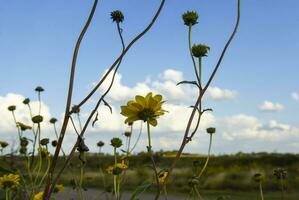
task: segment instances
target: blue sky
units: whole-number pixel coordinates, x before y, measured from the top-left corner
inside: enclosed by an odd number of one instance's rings
[[[241,114],[254,116],[262,121],[273,120],[298,128],[299,120],[298,116],[299,106],[299,101],[292,98],[291,93],[299,93],[298,75],[299,29],[299,2],[294,0],[285,1],[259,0],[243,0],[241,22],[237,35],[227,53],[218,74],[212,84],[213,86],[238,92],[236,97],[231,100],[223,101],[211,101],[206,103],[214,108],[214,115],[219,118]],[[56,0],[45,2],[31,0],[27,1],[1,1],[0,14],[0,84],[0,96],[5,97],[9,92],[33,98],[35,94],[33,90],[36,85],[41,85],[47,90],[44,94],[45,103],[50,107],[51,115],[60,116],[64,108],[71,58],[77,37],[88,15],[92,1],[62,1]],[[236,1],[229,0],[225,1],[191,0],[186,1],[176,0],[167,0],[165,7],[153,28],[127,54],[119,71],[122,76],[122,83],[129,87],[134,87],[136,83],[143,82],[150,77],[153,81],[167,69],[172,69],[183,73],[186,79],[193,79],[192,64],[188,53],[187,38],[187,27],[183,25],[181,14],[187,10],[196,10],[199,14],[199,24],[194,26],[193,37],[194,43],[205,43],[211,47],[209,57],[204,60],[204,77],[208,76],[213,68],[222,49],[234,25],[236,16]],[[126,17],[122,26],[126,44],[145,27],[150,20],[160,1],[121,0],[100,1],[93,21],[82,44],[78,57],[74,98],[74,103],[78,102],[89,90],[93,82],[97,81],[106,68],[110,65],[120,52],[121,48],[115,26],[111,21],[109,13],[113,10],[121,9]],[[283,105],[284,109],[277,112],[261,112],[258,108],[265,100]]]

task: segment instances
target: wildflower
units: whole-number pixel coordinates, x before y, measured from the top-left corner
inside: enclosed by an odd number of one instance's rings
[[[43,200],[43,198],[44,192],[37,192],[39,193],[35,194],[33,200]]]
[[[54,193],[58,193],[63,191],[64,190],[64,186],[61,184],[56,184],[54,189]]]
[[[262,174],[258,173],[257,173],[253,175],[253,180],[258,183],[260,183],[264,181],[264,176]]]
[[[48,143],[49,145],[49,138],[43,138],[40,142],[41,145],[46,146]]]
[[[3,147],[3,149],[7,147],[9,144],[5,141],[0,141],[0,145],[2,149]]]
[[[39,115],[35,115],[37,116],[32,117],[32,122],[35,123],[41,123],[43,120],[43,116]]]
[[[39,149],[39,153],[40,153],[42,158],[44,158],[48,157],[50,153],[48,152],[47,148],[40,147]]]
[[[123,13],[119,10],[114,10],[116,11],[112,11],[111,14],[110,12],[111,18],[113,21],[114,22],[119,23],[123,22],[124,18],[124,17]]]
[[[51,143],[52,146],[55,147],[57,146],[57,140],[53,140]]]
[[[57,120],[56,118],[52,118],[48,121],[52,124],[54,124],[58,121]]]
[[[111,141],[111,146],[115,147],[113,148],[118,148],[122,146],[122,140],[118,138],[112,138]]]
[[[208,128],[206,130],[208,134],[214,134],[216,132],[216,128],[212,127]]]
[[[12,105],[8,107],[8,110],[12,112],[16,109],[16,106],[14,105]]]
[[[206,45],[202,44],[197,44],[193,45],[191,50],[193,55],[193,56],[198,58],[207,56],[208,52],[210,51],[210,47]]]
[[[160,184],[165,182],[165,180],[167,177],[169,172],[168,171],[164,171],[160,173],[159,174],[158,179]]]
[[[185,12],[182,16],[183,20],[185,25],[190,26],[192,26],[198,23],[197,20],[198,20],[198,16],[197,12],[193,11],[189,11]]]
[[[30,103],[30,99],[29,98],[25,98],[23,101],[23,105],[24,104],[26,105]]]
[[[107,173],[110,174],[117,175],[121,174],[122,171],[128,168],[128,167],[123,161],[122,163],[118,163],[114,165],[108,166],[106,169]]]
[[[32,127],[21,122],[17,122],[16,125],[16,126],[22,130],[22,131],[31,130],[32,128]]]
[[[165,113],[166,111],[162,109],[162,104],[166,101],[162,101],[162,95],[156,94],[158,95],[153,96],[151,92],[144,97],[139,95],[135,96],[135,101],[131,100],[132,101],[128,101],[127,105],[123,106],[121,106],[121,114],[126,117],[125,123],[130,123],[135,121],[142,120],[145,122],[148,121],[152,126],[156,126],[157,124],[157,118]]]
[[[3,190],[14,188],[18,186],[20,181],[20,177],[19,175],[10,173],[11,174],[6,174],[0,177],[0,188],[5,189]]]
[[[285,179],[287,175],[287,170],[286,170],[283,168],[278,168],[274,170],[273,175],[276,176],[277,179]]]
[[[37,86],[35,89],[36,92],[40,92],[39,93],[44,91],[44,90],[41,86]]]

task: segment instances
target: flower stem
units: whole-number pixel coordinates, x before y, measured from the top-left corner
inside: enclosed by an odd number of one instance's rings
[[[6,197],[6,200],[9,200],[9,189],[6,189],[5,192],[6,196],[5,194]]]
[[[147,126],[148,140],[148,152],[151,152],[151,147],[152,149],[151,142],[150,128],[150,126],[149,121],[147,121]]]
[[[261,198],[261,200],[264,200],[262,186],[262,182],[260,182],[259,185],[260,192]]]
[[[192,29],[192,25],[189,25],[188,36],[188,42],[189,52],[192,59],[193,67],[194,65],[194,71],[198,82],[200,83],[200,79],[198,73],[196,65],[195,60],[192,53],[191,38]]]
[[[212,135],[214,134],[210,134],[210,139],[209,144],[208,155],[205,163],[204,166],[197,177],[199,179],[205,170],[209,161],[210,156],[210,152],[212,143]]]
[[[283,179],[281,176],[280,180],[281,186],[281,194],[282,200],[284,200],[284,188]]]
[[[202,83],[202,57],[199,57],[198,60],[199,74],[200,86]]]

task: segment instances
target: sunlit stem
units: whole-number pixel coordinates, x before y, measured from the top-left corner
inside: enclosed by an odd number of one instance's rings
[[[148,140],[148,152],[151,152],[151,148],[152,148],[151,144],[151,140],[150,127],[149,120],[147,120],[147,126]]]
[[[261,200],[264,200],[262,186],[262,182],[260,182],[259,185],[260,192],[261,198]]]
[[[202,84],[202,57],[199,57],[198,60],[199,73],[200,85]]]
[[[210,134],[210,139],[209,144],[208,155],[205,163],[204,166],[197,177],[199,179],[205,170],[207,166],[209,161],[211,148],[212,142],[212,135],[214,134]]]

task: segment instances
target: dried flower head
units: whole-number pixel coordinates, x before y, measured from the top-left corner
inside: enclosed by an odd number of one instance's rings
[[[153,96],[152,92],[150,92],[144,97],[139,95],[135,96],[135,102],[134,100],[128,101],[127,105],[121,106],[121,114],[126,117],[125,123],[128,123],[136,121],[141,120],[145,122],[147,121],[153,126],[157,126],[157,118],[165,113],[166,111],[162,109],[162,104],[166,101],[162,101],[162,95],[158,94],[154,96]]]
[[[112,11],[110,14],[111,18],[113,21],[114,22],[118,23],[122,23],[124,19],[124,17],[123,13],[119,10],[114,10],[116,11]]]
[[[55,124],[57,121],[57,119],[53,117],[54,118],[52,118],[48,121],[52,124]]]
[[[25,98],[23,101],[23,105],[24,104],[26,105],[30,103],[30,99],[29,98]]]
[[[39,86],[38,85],[35,89],[35,91],[39,93],[44,91],[43,87]]]
[[[112,138],[111,141],[111,146],[115,147],[113,148],[118,148],[122,146],[122,140],[119,138]]]
[[[8,105],[8,110],[12,112],[15,110],[16,110],[16,106],[14,105],[10,105],[9,107]]]
[[[103,147],[105,143],[103,141],[99,141],[97,144],[98,147]]]
[[[32,121],[33,123],[37,123],[37,124],[42,122],[43,120],[43,116],[39,115],[34,116],[32,117]]]
[[[207,56],[209,51],[210,51],[210,47],[204,44],[194,44],[192,47],[191,52],[192,50],[192,54],[193,56],[198,58]]]
[[[278,169],[274,169],[273,174],[277,179],[286,179],[287,174],[287,170],[283,168],[276,168]]]
[[[214,134],[216,132],[216,128],[212,127],[208,128],[206,130],[208,134]]]
[[[15,188],[19,185],[20,180],[20,176],[19,175],[10,173],[11,174],[6,174],[0,177],[0,188],[5,189],[3,190]]]
[[[264,177],[261,173],[257,173],[253,175],[253,180],[258,183],[260,183],[264,181]]]
[[[48,145],[49,143],[49,138],[43,138],[42,140],[41,138],[40,144],[44,146]]]
[[[185,12],[182,16],[183,20],[185,25],[190,26],[192,26],[198,23],[198,16],[197,12],[193,11],[189,11]]]

